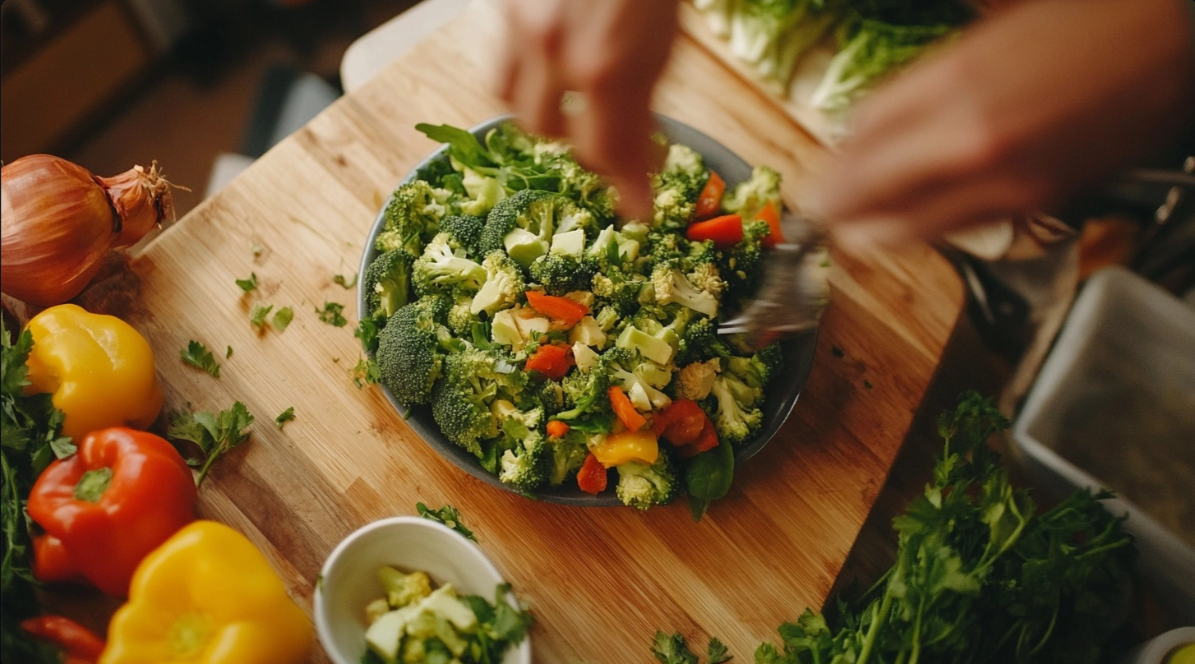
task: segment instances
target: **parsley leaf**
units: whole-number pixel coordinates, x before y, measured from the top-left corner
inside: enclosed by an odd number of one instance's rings
[[[322,309],[316,307],[315,311],[321,321],[336,327],[343,327],[347,324],[347,320],[342,314],[344,305],[339,303],[331,302],[326,301]]]
[[[197,486],[201,484],[214,461],[225,452],[247,441],[250,434],[244,430],[253,423],[254,419],[242,402],[236,401],[229,409],[216,413],[205,411],[193,413],[177,412],[173,414],[166,435],[171,438],[192,442],[204,453],[206,460],[201,464],[196,459],[189,459],[187,464],[201,468],[196,480]]]
[[[235,282],[238,287],[240,287],[243,292],[247,293],[256,289],[258,284],[256,273],[252,271],[250,277],[246,279],[236,279]]]
[[[354,331],[354,336],[360,340],[363,350],[368,353],[376,351],[378,346],[380,329],[375,318],[367,317],[359,320],[357,326]]]
[[[295,419],[295,414],[294,407],[292,406],[286,409],[280,414],[274,420],[278,428],[282,429],[285,423]]]
[[[187,348],[180,351],[180,356],[183,362],[193,367],[204,371],[214,377],[219,378],[220,374],[220,365],[211,352],[203,343],[191,339],[188,344]]]
[[[420,517],[441,523],[455,531],[471,541],[478,542],[472,531],[465,526],[461,520],[461,516],[458,509],[450,505],[446,505],[436,510],[431,510],[424,503],[420,502],[415,505]]]
[[[273,305],[266,305],[256,304],[251,311],[249,319],[251,324],[261,332],[264,328],[267,317],[273,308]]]
[[[280,333],[285,331],[293,319],[294,314],[292,307],[286,306],[278,310],[274,315],[272,319],[272,326]]]
[[[337,274],[332,277],[332,281],[336,284],[347,290],[353,288],[357,283],[358,278],[356,274],[351,275],[351,277],[347,278],[343,275]]]
[[[233,352],[233,348],[229,345],[228,344],[226,351],[226,356],[225,354],[226,359],[228,359],[232,357]]]

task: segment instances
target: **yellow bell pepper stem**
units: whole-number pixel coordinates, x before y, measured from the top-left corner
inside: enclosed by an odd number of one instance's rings
[[[651,465],[658,459],[659,449],[657,438],[654,432],[649,429],[642,429],[635,431],[626,430],[621,432],[609,434],[604,441],[592,447],[590,451],[604,467],[609,468],[618,466],[628,462],[634,462]]]
[[[297,664],[307,659],[313,640],[312,625],[304,612],[288,596],[284,583],[261,552],[245,537],[228,526],[210,521],[196,521],[179,531],[142,561],[133,577],[128,603],[118,610],[109,625],[108,644],[98,664]]]
[[[116,317],[90,313],[75,305],[67,304],[48,308],[29,321],[27,328],[32,336],[34,345],[27,361],[28,376],[33,392],[52,393],[52,403],[65,414],[62,434],[79,440],[91,431],[116,426],[144,429],[153,423],[162,407],[163,397],[155,375],[153,353],[147,341],[132,327]]]

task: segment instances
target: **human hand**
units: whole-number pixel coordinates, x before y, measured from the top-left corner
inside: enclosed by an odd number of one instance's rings
[[[1195,32],[1187,0],[1036,0],[1015,4],[979,24],[941,52],[930,57],[866,99],[858,109],[854,135],[809,188],[806,212],[833,223],[840,240],[850,244],[893,243],[1060,205],[1071,196],[1111,176],[1192,126],[1192,101],[1195,96]]]
[[[662,156],[650,137],[656,126],[650,111],[651,92],[666,62],[677,26],[677,0],[506,0],[505,5],[508,27],[506,48],[499,80],[499,95],[509,104],[526,130],[543,135],[565,137],[573,146],[574,154],[583,165],[603,175],[618,189],[625,213],[644,218],[651,215],[651,191],[648,173],[657,169]],[[560,101],[565,90],[583,93],[584,107],[574,114],[563,115]]]

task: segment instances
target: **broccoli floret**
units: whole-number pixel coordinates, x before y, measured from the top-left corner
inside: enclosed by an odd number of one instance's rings
[[[442,298],[423,298],[400,309],[394,314],[379,335],[376,358],[380,373],[381,382],[393,393],[400,403],[407,405],[428,403],[431,398],[433,385],[441,374],[442,364],[441,331],[448,333],[441,323],[445,314]]]
[[[674,232],[663,231],[653,229],[648,235],[646,242],[646,253],[652,265],[662,262],[675,261],[681,261],[689,256],[691,249],[691,243],[682,236]]]
[[[595,319],[600,329],[604,332],[608,332],[614,328],[620,317],[619,311],[615,307],[607,305],[602,307],[598,312]]]
[[[701,156],[689,147],[672,143],[662,171],[653,177],[653,227],[660,229],[681,229],[687,226],[695,213],[696,201],[709,176]]]
[[[703,362],[693,362],[681,368],[677,375],[676,388],[676,394],[678,398],[700,401],[708,397],[712,389],[714,381],[721,368],[720,361],[717,357]]]
[[[671,400],[661,389],[671,381],[672,373],[667,369],[647,359],[637,359],[632,353],[629,357],[625,349],[618,349],[624,352],[606,356],[608,373],[612,383],[622,387],[636,409],[644,412],[661,409],[670,404]],[[631,367],[630,372],[623,367]]]
[[[565,254],[550,253],[536,259],[530,266],[529,270],[532,282],[542,284],[548,295],[561,296],[569,292],[587,290],[594,275],[594,266],[590,263],[579,260],[573,256]]]
[[[386,320],[409,302],[412,265],[416,258],[404,251],[387,251],[376,257],[366,269],[364,287],[367,294],[368,314],[380,320]]]
[[[782,352],[778,344],[773,343],[750,357],[730,357],[726,363],[726,369],[751,388],[764,388],[779,371],[782,365]]]
[[[562,387],[565,395],[566,403],[570,408],[556,414],[553,419],[568,421],[576,419],[590,412],[596,412],[609,409],[609,400],[607,392],[610,382],[608,376],[599,360],[599,367],[592,370],[588,374],[577,371],[571,372],[562,380]]]
[[[517,440],[509,440],[511,446],[504,451],[499,459],[498,476],[500,481],[511,486],[524,493],[532,493],[547,480],[549,459],[548,445],[541,431],[528,431],[526,435]]]
[[[496,350],[488,349],[466,348],[459,352],[447,354],[443,362],[443,377],[435,386],[432,396],[432,415],[447,438],[478,456],[482,456],[481,441],[498,436],[499,424],[489,405],[497,398],[519,398],[527,383],[527,375],[519,370],[508,356]]]
[[[593,213],[586,208],[575,205],[563,206],[558,217],[556,227],[552,233],[557,234],[578,230],[582,230],[588,238],[596,235],[598,231],[598,222]]]
[[[409,574],[404,573],[391,566],[384,566],[377,571],[377,577],[387,595],[387,602],[391,608],[400,608],[421,600],[430,595],[432,591],[429,577],[423,571],[416,571]]]
[[[761,428],[763,418],[761,409],[739,403],[738,398],[745,396],[753,390],[731,375],[724,372],[715,379],[711,394],[716,402],[716,412],[713,418],[720,441],[735,444],[740,444],[751,438]]]
[[[484,217],[465,214],[448,216],[441,222],[440,231],[447,234],[452,242],[457,246],[465,250],[468,256],[475,257],[480,256],[478,248],[481,234],[485,224]]]
[[[598,175],[583,168],[568,154],[558,156],[557,162],[561,178],[560,184],[562,193],[573,199],[592,214],[599,223],[608,221],[614,218],[618,200],[616,191],[605,183]]]
[[[467,291],[459,288],[453,295],[450,308],[446,318],[447,326],[456,337],[470,338],[472,332],[473,324],[478,321],[471,310],[474,297]]]
[[[750,179],[737,185],[733,191],[728,191],[723,195],[722,205],[729,213],[739,213],[744,220],[754,220],[759,211],[770,201],[778,214],[782,208],[780,185],[781,178],[779,173],[770,167],[762,165],[754,168]]]
[[[544,380],[538,390],[539,399],[546,415],[551,416],[563,410],[565,403],[564,391],[560,382],[551,380]]]
[[[506,192],[501,183],[495,178],[484,176],[469,168],[464,168],[462,183],[470,199],[459,204],[461,211],[468,215],[484,216],[500,201],[506,197]]]
[[[628,275],[620,270],[612,269],[593,275],[590,285],[593,293],[602,305],[611,307],[621,314],[628,314],[634,311],[639,305],[639,297],[647,283],[641,276],[633,274]]]
[[[677,266],[669,262],[655,264],[651,277],[656,302],[661,305],[676,303],[715,319],[718,311],[718,300],[717,295],[697,289]]]
[[[521,268],[502,251],[494,251],[487,255],[482,264],[486,276],[484,283],[473,299],[470,311],[475,315],[483,311],[492,315],[500,310],[515,305],[518,296],[526,289]]]
[[[447,215],[452,192],[433,188],[426,181],[416,180],[401,186],[395,191],[384,212],[385,230],[377,237],[376,246],[381,251],[401,250],[419,257],[424,244],[438,232],[441,220]]]
[[[586,460],[588,452],[584,434],[578,431],[572,430],[562,439],[549,439],[547,445],[549,456],[549,462],[548,483],[553,486],[558,486],[568,479],[575,476]]]
[[[717,332],[717,326],[713,320],[706,318],[701,318],[690,323],[681,336],[677,357],[677,363],[682,364],[697,360],[713,358],[730,358],[733,354],[731,349]]]
[[[449,294],[458,288],[463,288],[474,291],[480,288],[486,278],[486,272],[482,266],[464,256],[465,250],[454,243],[447,233],[439,233],[427,245],[423,253],[414,263],[413,274],[416,291],[420,296],[437,293]]]
[[[487,216],[486,225],[482,232],[479,249],[486,254],[497,249],[506,249],[517,262],[529,264],[531,260],[547,251],[552,236],[561,222],[580,213],[576,205],[567,198],[544,191],[525,189],[498,203]],[[507,237],[516,230],[522,230],[542,246],[537,254],[530,249],[524,250],[528,260],[522,261],[512,247],[507,246]]]
[[[616,489],[616,494],[623,504],[642,510],[646,510],[655,505],[664,505],[670,503],[680,492],[680,483],[675,466],[668,451],[662,448],[656,462],[649,466],[634,462],[625,463],[618,466],[619,479]]]
[[[771,233],[766,221],[759,220],[744,225],[744,238],[724,254],[720,269],[721,276],[726,282],[725,295],[738,303],[751,298],[757,290],[763,275],[763,252],[762,239]]]

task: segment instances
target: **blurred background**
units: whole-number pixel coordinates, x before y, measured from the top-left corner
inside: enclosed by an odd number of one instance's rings
[[[1,6],[0,79],[4,113],[0,115],[0,158],[7,162],[27,154],[43,152],[59,155],[105,177],[122,172],[134,165],[158,160],[171,181],[192,189],[174,196],[180,218],[280,138],[302,125],[343,92],[338,72],[344,52],[354,40],[415,4],[417,0],[5,0]]]

